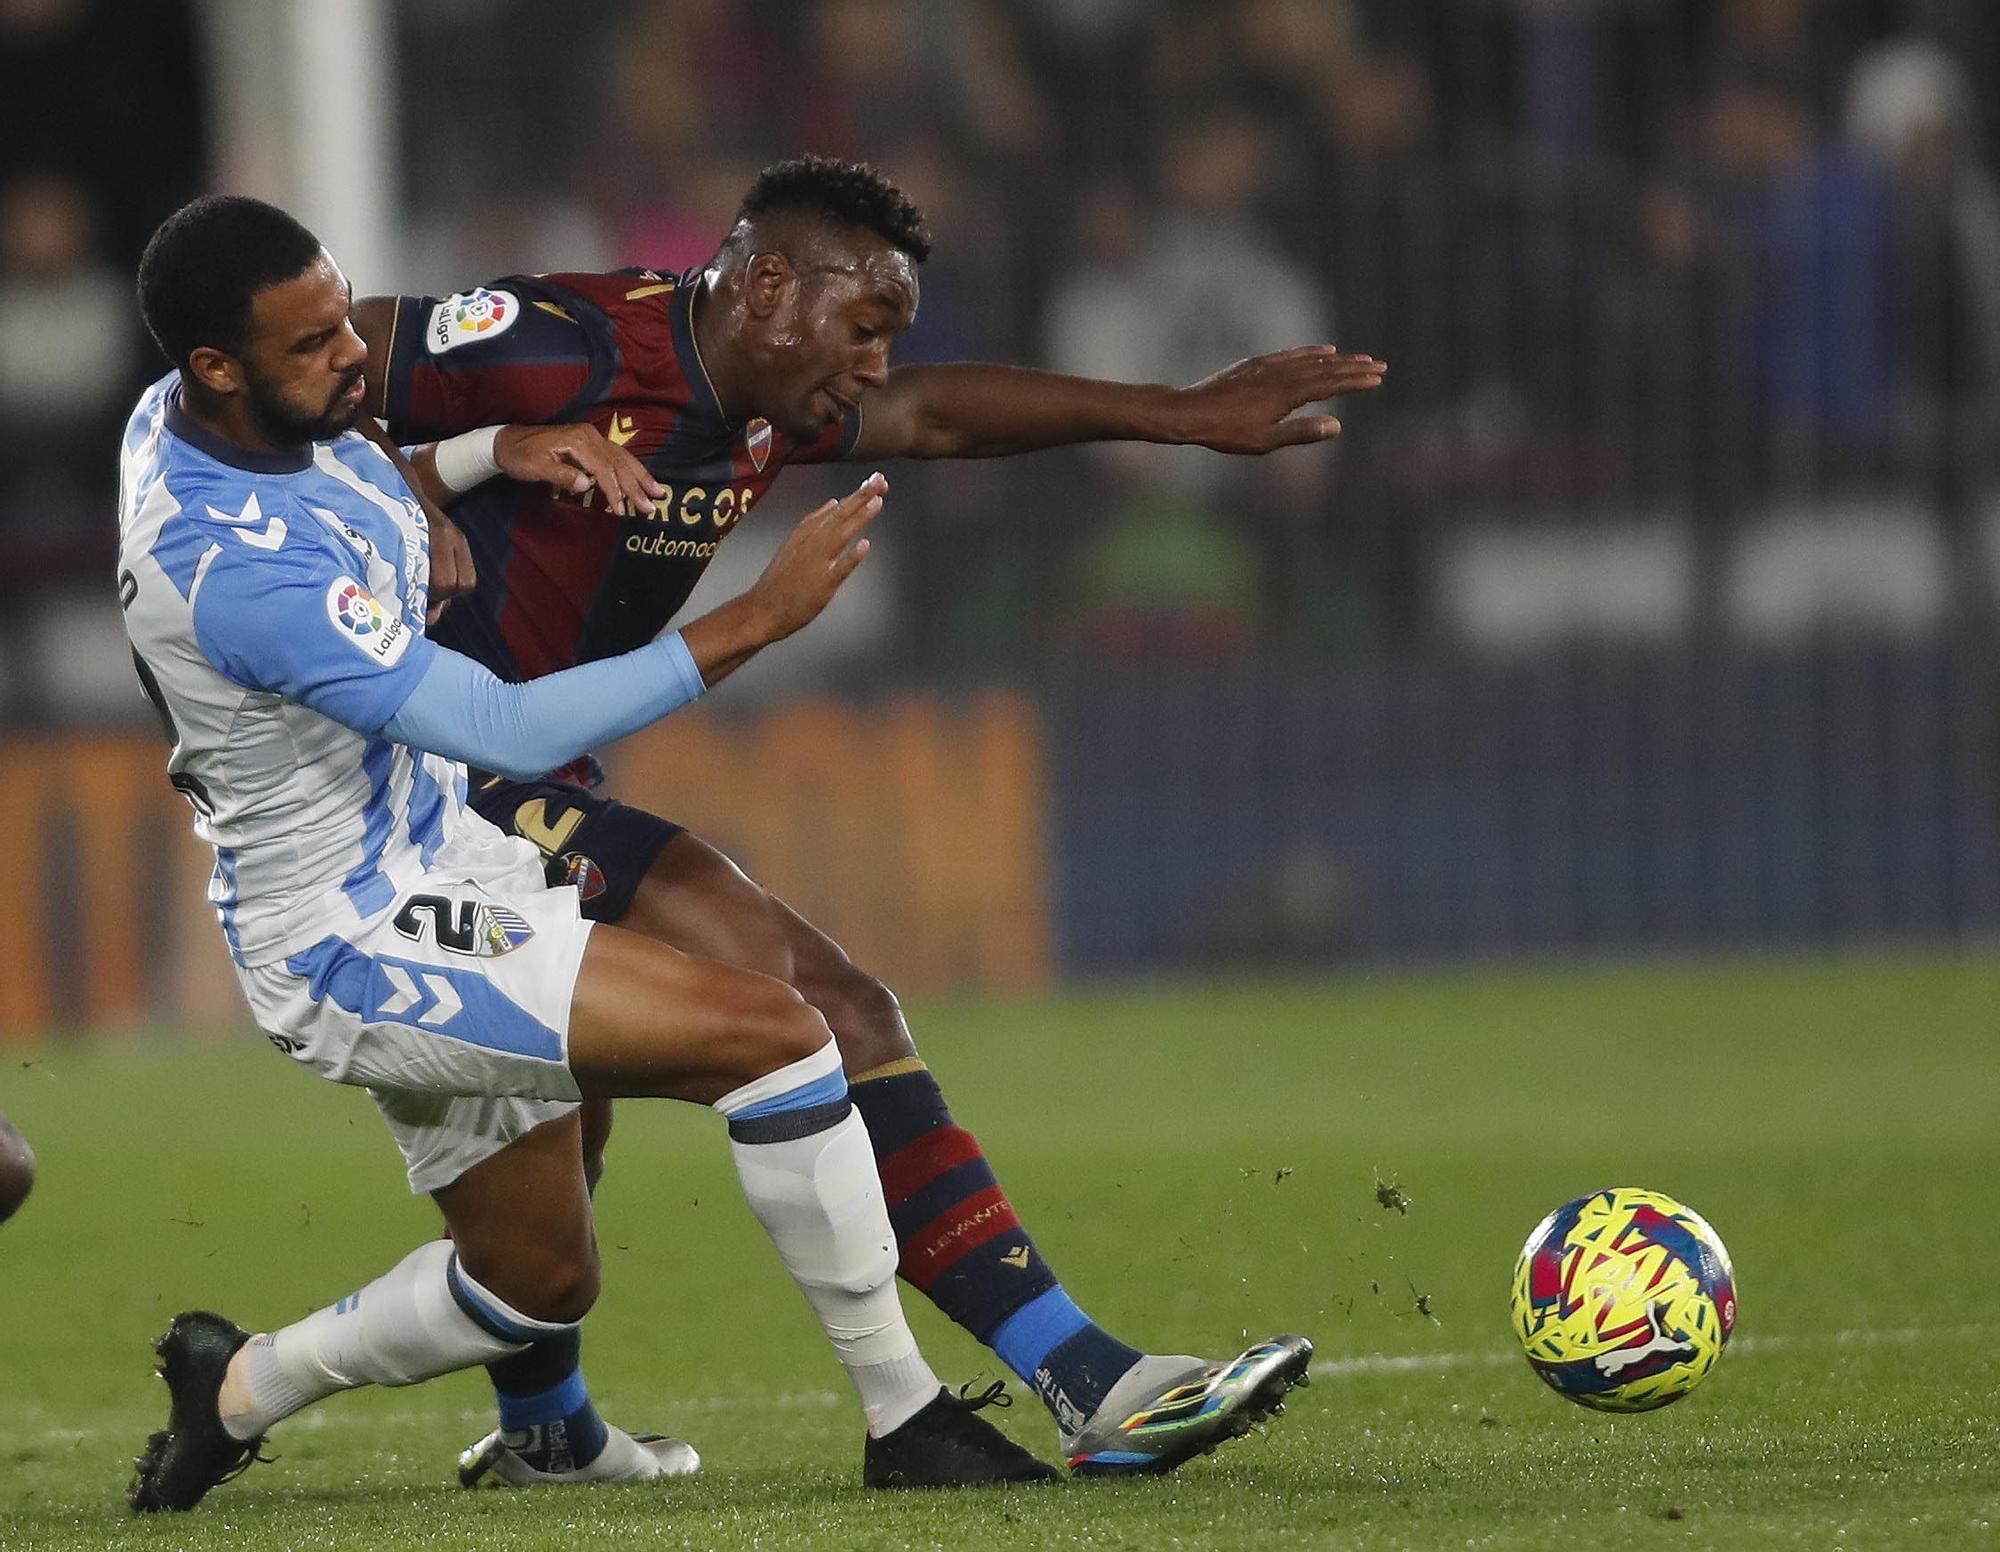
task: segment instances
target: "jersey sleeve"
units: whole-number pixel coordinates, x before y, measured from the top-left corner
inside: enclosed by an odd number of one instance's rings
[[[574,418],[616,376],[617,356],[608,325],[595,308],[570,293],[556,291],[535,277],[515,276],[444,297],[404,296],[397,300],[386,368],[388,426],[399,443],[419,443],[494,424],[549,422]]]
[[[438,649],[401,611],[395,599],[375,599],[343,555],[308,543],[286,544],[275,550],[259,549],[230,534],[198,582],[192,601],[195,636],[203,655],[218,672],[245,689],[278,694],[363,734],[376,735],[406,701]]]

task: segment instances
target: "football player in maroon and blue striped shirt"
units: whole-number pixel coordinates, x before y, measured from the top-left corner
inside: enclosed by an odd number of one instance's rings
[[[368,343],[371,404],[401,444],[476,440],[482,428],[521,422],[586,422],[629,457],[607,496],[488,479],[451,510],[468,543],[477,579],[432,633],[507,678],[524,679],[637,647],[665,630],[726,534],[759,505],[784,465],[838,459],[973,458],[1096,440],[1143,440],[1253,455],[1335,436],[1339,422],[1306,406],[1380,385],[1384,363],[1319,344],[1240,362],[1189,388],[1105,383],[1000,365],[889,365],[892,344],[915,318],[930,238],[916,209],[870,168],[810,156],[770,167],[755,182],[714,260],[697,271],[512,276],[446,297],[370,298],[356,305],[353,321]],[[1073,1468],[1102,1475],[1164,1471],[1244,1430],[1304,1374],[1311,1347],[1302,1337],[1272,1338],[1227,1363],[1144,1354],[1104,1331],[1078,1308],[1028,1235],[973,1135],[956,1125],[890,990],[852,964],[838,945],[693,834],[603,794],[594,762],[584,761],[534,782],[475,779],[474,805],[497,825],[541,846],[552,881],[579,885],[588,915],[790,983],[831,1026],[877,1154],[906,1279],[1005,1361],[1052,1411]],[[597,1178],[609,1114],[587,1107],[578,1131],[589,1178]],[[467,1457],[528,1481],[497,1434]]]

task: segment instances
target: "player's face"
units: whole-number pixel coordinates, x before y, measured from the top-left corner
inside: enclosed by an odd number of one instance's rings
[[[241,386],[253,424],[265,440],[282,447],[333,437],[352,426],[363,399],[366,346],[349,322],[350,288],[330,256],[323,252],[301,276],[258,292],[253,303],[251,344],[241,362]]]
[[[909,256],[886,244],[877,242],[852,252],[852,264],[801,276],[791,316],[775,319],[774,341],[785,347],[772,352],[767,391],[760,396],[764,414],[789,438],[802,442],[814,440],[861,402],[867,391],[886,382],[892,343],[915,320],[919,285]]]

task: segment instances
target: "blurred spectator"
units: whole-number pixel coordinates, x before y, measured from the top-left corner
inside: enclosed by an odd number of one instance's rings
[[[1980,144],[1975,94],[1963,70],[1943,49],[1923,39],[1900,39],[1875,46],[1859,59],[1850,82],[1845,116],[1849,136],[1893,173],[1903,198],[1902,285],[1897,321],[1909,395],[1903,410],[1906,433],[1919,443],[1943,436],[1943,445],[1924,448],[1929,457],[1953,468],[1966,461],[1990,468],[1995,434],[2000,431],[2000,185]]]
[[[198,60],[194,6],[187,0],[0,0],[0,142],[8,169],[43,168],[60,171],[81,184],[97,217],[97,243],[120,269],[133,266],[156,223],[199,190],[207,159],[205,99]]]
[[[1312,278],[1281,251],[1255,214],[1275,163],[1269,131],[1245,109],[1225,105],[1188,119],[1162,138],[1154,167],[1160,199],[1148,209],[1130,182],[1101,183],[1082,196],[1074,228],[1080,249],[1073,266],[1056,277],[1045,323],[1044,358],[1059,370],[1132,382],[1192,383],[1239,358],[1330,338],[1330,306]],[[1260,580],[1302,575],[1298,553],[1318,525],[1327,459],[1284,456],[1252,464],[1191,450],[1108,443],[1089,452],[1103,482],[1090,531],[1078,537],[1077,600],[1094,614],[1087,630],[1099,642],[1143,654],[1253,640],[1274,624],[1275,595],[1260,600]],[[1275,485],[1287,499],[1270,500]]]
[[[1815,111],[1830,106],[1846,59],[1858,39],[1858,7],[1853,0],[1722,0],[1718,5],[1694,8],[1709,15],[1710,34],[1703,49],[1710,85],[1739,78],[1784,76]]]
[[[900,137],[912,123],[933,122],[944,105],[926,68],[925,34],[929,32],[909,0],[820,0],[804,15],[806,36],[799,77],[794,84],[791,122],[798,149],[865,160],[874,148]]]
[[[82,186],[58,174],[29,174],[0,188],[0,494],[0,528],[16,579],[94,568],[111,552],[105,514],[111,503],[117,441],[133,371],[131,282],[104,260],[94,211]]]
[[[1009,234],[1001,228],[1005,217],[974,197],[959,164],[936,137],[917,137],[881,157],[881,167],[923,212],[935,246],[919,272],[920,300],[917,322],[896,346],[898,362],[940,362],[989,359],[1014,354],[1007,308],[1012,277],[1007,266]]]
[[[668,0],[636,8],[617,40],[617,90],[600,149],[590,157],[589,189],[605,217],[616,262],[678,272],[710,258],[733,219],[737,205],[761,165],[794,149],[790,124],[798,66],[790,29],[763,27],[730,0]]]
[[[1657,192],[1647,214],[1654,255],[1668,270],[1695,265],[1707,290],[1722,298],[1704,392],[1716,407],[1718,442],[1743,432],[1725,463],[1733,477],[1790,484],[1879,472],[1881,454],[1891,441],[1897,365],[1891,334],[1895,235],[1892,190],[1872,162],[1823,130],[1804,78],[1790,69],[1759,68],[1718,81],[1700,110],[1693,173],[1679,189]]]
[[[810,148],[876,161],[926,208],[939,242],[901,359],[1009,358],[1115,378],[1190,382],[1248,353],[1330,336],[1393,362],[1379,401],[1352,406],[1342,448],[1246,464],[1175,449],[1115,448],[898,473],[910,657],[1005,660],[1079,601],[1111,638],[1207,645],[1336,640],[1387,618],[1421,630],[1429,538],[1442,523],[1598,512],[1690,496],[1725,519],[1778,487],[1901,478],[1971,512],[2000,450],[2000,183],[1979,86],[2000,70],[2000,6],[1986,0],[660,0],[583,8],[552,0],[411,0],[394,8],[405,135],[396,175],[405,197],[411,287],[457,284],[508,270],[702,263],[761,165]],[[84,563],[70,536],[101,518],[117,414],[150,359],[130,325],[129,274],[147,231],[202,183],[205,123],[193,0],[0,0],[0,135],[10,149],[0,187],[0,521],[35,575]]]
[[[1162,139],[1153,171],[1162,195],[1156,207],[1141,215],[1130,187],[1099,186],[1080,201],[1079,232],[1085,245],[1081,265],[1055,283],[1045,328],[1047,360],[1061,370],[1128,381],[1192,382],[1243,356],[1331,338],[1330,307],[1311,277],[1283,253],[1256,216],[1275,156],[1268,129],[1245,109],[1227,106],[1187,119]]]

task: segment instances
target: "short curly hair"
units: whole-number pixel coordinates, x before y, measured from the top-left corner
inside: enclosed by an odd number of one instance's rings
[[[288,213],[248,196],[210,195],[195,199],[167,218],[152,234],[140,262],[137,289],[144,323],[173,366],[184,367],[195,349],[206,345],[240,357],[249,343],[254,299],[260,290],[297,278],[313,264],[322,249],[318,238]]]
[[[815,155],[806,155],[772,164],[763,170],[744,197],[736,218],[739,223],[768,215],[797,212],[818,216],[833,224],[873,232],[920,264],[929,257],[933,241],[919,209],[897,188],[870,165]]]

